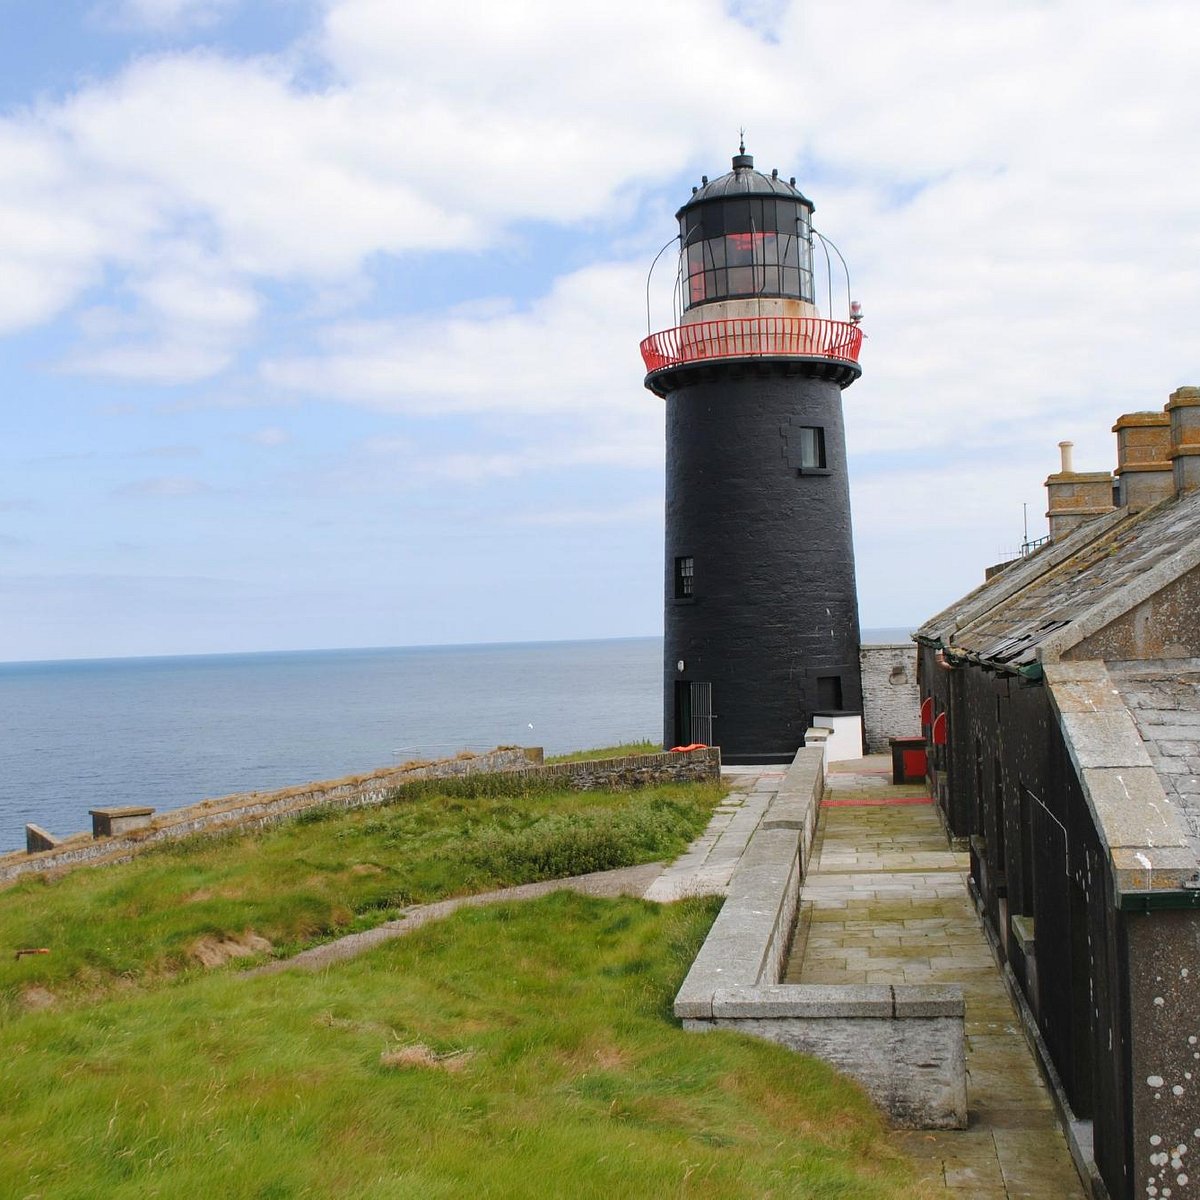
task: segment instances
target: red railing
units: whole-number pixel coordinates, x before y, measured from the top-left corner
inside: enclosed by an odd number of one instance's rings
[[[707,321],[672,328],[653,334],[642,341],[640,348],[648,373],[684,364],[724,358],[801,356],[857,362],[863,333],[855,324],[808,317],[765,316]]]

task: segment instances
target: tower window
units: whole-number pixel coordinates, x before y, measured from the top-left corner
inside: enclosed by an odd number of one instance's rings
[[[799,470],[823,470],[827,467],[824,431],[824,427],[803,427],[798,428]]]
[[[674,586],[674,595],[676,599],[685,599],[692,598],[694,593],[694,557],[690,556],[675,557]]]

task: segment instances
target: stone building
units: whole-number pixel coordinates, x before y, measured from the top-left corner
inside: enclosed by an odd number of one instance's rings
[[[1047,480],[1052,538],[923,625],[917,634],[922,712],[933,793],[950,834],[969,845],[972,892],[1060,1098],[1073,1149],[1092,1176],[1099,1196],[1200,1199],[1200,388],[1180,388],[1161,413],[1128,413],[1116,421],[1118,464],[1114,475],[1075,472],[1067,447],[1062,469]]]

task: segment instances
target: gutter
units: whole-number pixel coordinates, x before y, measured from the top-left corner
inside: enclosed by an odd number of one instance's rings
[[[1044,676],[1042,663],[1037,660],[1022,664],[992,662],[973,652],[947,644],[942,638],[916,635],[914,639],[918,644],[938,651],[943,661],[938,665],[942,665],[947,669],[954,669],[969,665],[975,665],[984,670],[1010,674],[1032,683],[1042,683]]]
[[[1144,892],[1124,892],[1119,895],[1118,910],[1124,913],[1147,913],[1166,910],[1200,909],[1200,886],[1190,888],[1166,889]]]

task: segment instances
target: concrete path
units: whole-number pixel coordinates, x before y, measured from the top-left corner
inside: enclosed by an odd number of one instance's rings
[[[272,974],[295,968],[316,971],[359,954],[379,944],[405,935],[431,921],[443,918],[463,907],[532,899],[565,889],[596,896],[642,896],[649,884],[662,873],[663,863],[651,863],[632,867],[516,886],[407,908],[403,916],[366,931],[349,935],[302,952],[290,958],[273,961],[241,973],[244,978]]]
[[[1057,1121],[1053,1107],[965,888],[966,856],[952,852],[923,787],[890,785],[890,760],[880,756],[833,765],[801,900],[801,913],[784,981],[802,983],[959,983],[965,993],[969,1124],[967,1131],[902,1133],[898,1137],[923,1170],[929,1194],[968,1200],[1083,1200],[1085,1195]]]
[[[718,806],[704,833],[649,886],[645,893],[645,899],[667,902],[691,895],[727,894],[731,875],[784,777],[784,771],[771,768],[747,767],[722,767],[722,781],[729,786],[729,793]]]
[[[723,769],[721,778],[731,786],[728,796],[718,805],[704,833],[673,864],[654,863],[623,869],[517,886],[408,908],[399,919],[313,948],[286,959],[269,962],[242,973],[245,978],[297,968],[314,971],[355,956],[383,942],[402,936],[432,920],[440,919],[465,906],[475,906],[504,901],[533,899],[564,888],[598,896],[630,895],[666,903],[692,894],[726,894],[731,875],[783,777],[783,770],[752,767]]]

